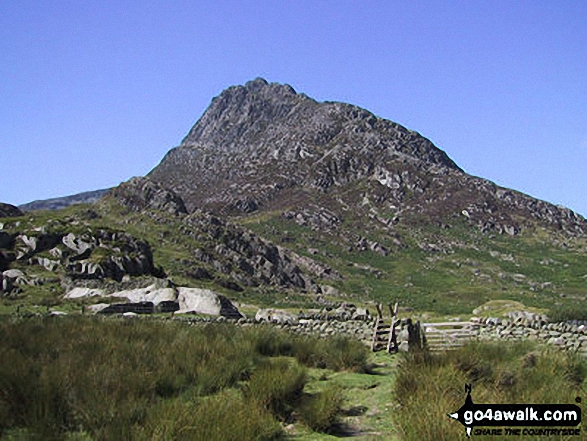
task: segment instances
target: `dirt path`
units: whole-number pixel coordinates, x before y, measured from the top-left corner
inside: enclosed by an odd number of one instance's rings
[[[342,372],[334,372],[315,369],[310,371],[310,379],[305,391],[313,393],[332,385],[341,386],[345,395],[345,414],[337,431],[331,434],[324,434],[312,433],[306,428],[296,424],[289,427],[290,440],[328,440],[345,439],[361,441],[380,440],[399,441],[400,437],[394,427],[392,419],[395,403],[393,397],[393,390],[398,359],[397,355],[391,355],[380,352],[372,355],[372,372],[365,374]]]

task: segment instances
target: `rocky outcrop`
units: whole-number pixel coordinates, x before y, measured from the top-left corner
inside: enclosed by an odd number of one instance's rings
[[[317,102],[287,86],[256,79],[243,86],[230,87],[213,100],[209,107],[177,148],[171,150],[149,175],[154,181],[174,189],[184,200],[189,211],[199,208],[225,215],[242,215],[258,211],[283,210],[284,216],[303,226],[345,237],[340,226],[348,212],[367,214],[387,224],[401,222],[412,224],[427,222],[446,225],[464,218],[475,228],[487,234],[515,235],[536,225],[574,236],[587,234],[587,221],[570,210],[547,203],[466,174],[443,152],[419,134],[353,105],[333,102]],[[394,219],[386,218],[391,210]]]
[[[13,205],[5,203],[0,203],[0,218],[5,217],[16,217],[23,216],[23,212],[17,207]]]
[[[116,199],[123,205],[134,211],[143,211],[149,209],[164,211],[173,214],[186,214],[187,211],[183,201],[176,193],[160,185],[145,177],[135,177],[111,190],[108,194]]]
[[[282,214],[284,218],[295,221],[299,226],[308,226],[313,229],[319,231],[325,231],[327,232],[335,230],[341,224],[341,219],[333,213],[323,207],[314,206],[310,207],[305,207],[298,212],[290,211],[285,212]]]
[[[3,277],[3,284],[13,289],[19,285],[41,283],[33,277],[27,276],[30,267],[32,271],[36,265],[54,273],[63,280],[100,280],[109,279],[120,281],[126,276],[145,276],[164,277],[163,271],[154,265],[152,251],[148,244],[125,232],[106,229],[87,229],[83,234],[63,231],[68,225],[60,225],[19,231],[19,227],[14,227],[9,231],[0,231],[0,271],[19,271],[23,273],[22,277]],[[8,269],[14,264],[20,269]]]
[[[319,293],[320,289],[311,276],[305,274],[296,262],[292,252],[285,250],[238,226],[226,222],[217,217],[206,213],[198,212],[191,214],[184,219],[184,234],[197,238],[204,246],[194,250],[193,255],[200,268],[211,268],[206,273],[219,273],[235,283],[230,289],[237,289],[238,285],[253,287],[263,285],[271,285],[279,287],[297,289],[310,292]],[[328,272],[327,267],[321,266],[319,272]],[[302,258],[296,260],[301,264]],[[304,266],[309,270],[309,265]]]
[[[78,299],[92,297],[99,297],[103,300],[116,301],[112,303],[101,303],[99,307],[93,307],[95,313],[108,314],[122,314],[130,312],[138,314],[150,314],[158,312],[165,313],[173,312],[179,314],[203,314],[213,316],[220,316],[231,319],[238,319],[243,317],[236,306],[226,297],[210,290],[197,288],[177,287],[168,282],[158,282],[142,288],[117,291],[107,294],[106,289],[81,287],[75,287],[63,296],[67,299]]]

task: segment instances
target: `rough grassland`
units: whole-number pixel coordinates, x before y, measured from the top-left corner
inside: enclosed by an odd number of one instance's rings
[[[283,438],[285,425],[294,423],[308,431],[330,432],[342,416],[342,399],[332,386],[311,394],[305,391],[309,369],[317,366],[335,371],[364,371],[367,366],[367,349],[359,342],[349,341],[343,354],[326,340],[294,336],[263,327],[246,330],[229,325],[191,327],[184,324],[154,320],[103,320],[74,317],[53,319],[3,320],[0,324],[0,438],[8,440],[52,440],[73,439],[96,440],[128,439],[133,440],[266,440]]]
[[[456,412],[464,403],[465,397],[464,384],[472,383],[472,398],[475,403],[486,404],[575,404],[577,397],[584,399],[587,388],[587,363],[576,356],[528,343],[515,344],[477,343],[452,352],[441,354],[415,353],[402,359],[397,374],[395,393],[397,404],[394,421],[402,439],[411,440],[447,440],[464,439],[464,429],[461,424],[447,417],[448,413]],[[584,439],[585,433],[582,428],[582,437],[550,437],[547,439]],[[493,440],[497,437],[472,435],[475,440]],[[514,439],[536,439],[535,437],[519,436]]]

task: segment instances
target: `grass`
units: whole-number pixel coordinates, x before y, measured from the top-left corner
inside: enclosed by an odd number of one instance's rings
[[[435,227],[424,220],[410,224],[398,223],[389,233],[371,224],[358,214],[347,212],[339,227],[331,232],[317,231],[284,218],[279,210],[237,219],[244,227],[277,244],[284,245],[300,254],[330,266],[344,277],[340,280],[315,280],[320,284],[332,285],[342,293],[342,297],[332,296],[325,299],[332,302],[349,301],[356,303],[371,301],[386,303],[395,300],[418,311],[444,315],[470,314],[474,308],[491,301],[500,300],[519,301],[528,307],[545,310],[570,308],[586,299],[586,282],[584,269],[587,265],[584,240],[567,238],[539,228],[527,229],[516,237],[480,233],[463,219],[449,219],[452,228]],[[162,267],[170,279],[180,285],[213,289],[236,301],[263,307],[286,307],[305,308],[318,306],[317,296],[271,286],[241,286],[242,291],[238,292],[227,288],[227,276],[211,265],[194,258],[194,250],[201,248],[214,255],[217,243],[204,220],[202,228],[165,213],[152,214],[131,212],[107,198],[94,205],[79,205],[55,212],[33,212],[19,218],[4,219],[6,230],[35,235],[35,228],[44,227],[51,232],[73,232],[80,235],[89,229],[104,228],[125,231],[151,245],[155,266]],[[38,305],[51,287],[51,283],[37,287],[25,287],[17,303],[10,299],[0,299],[0,311],[12,313],[17,304]],[[353,247],[360,234],[390,250],[390,255],[384,256],[370,250],[360,251]],[[38,265],[24,265],[27,274],[47,278],[47,272]],[[209,278],[194,277],[196,267],[208,273]],[[49,302],[54,302],[53,294],[48,293]],[[437,250],[425,248],[429,244],[436,246]],[[398,236],[402,245],[393,242]],[[308,249],[318,250],[317,254]]]
[[[358,441],[379,440],[399,440],[393,417],[395,408],[394,395],[398,358],[382,352],[370,353],[369,362],[370,367],[366,373],[357,372],[310,369],[309,374],[310,378],[305,390],[311,394],[330,390],[337,391],[338,396],[344,399],[344,409],[343,416],[339,418],[337,430],[330,434],[316,433],[300,430],[296,439],[321,440],[332,440],[350,436]]]
[[[560,403],[575,404],[575,398],[584,396],[587,389],[587,363],[576,356],[526,343],[504,345],[496,343],[478,343],[469,345],[455,351],[442,354],[418,353],[407,355],[401,361],[397,375],[395,394],[398,406],[394,419],[403,439],[426,439],[449,440],[464,438],[464,428],[457,422],[449,419],[446,415],[457,410],[463,405],[465,397],[464,388],[465,383],[472,383],[472,398],[475,403],[503,403],[536,404]],[[495,439],[488,437],[475,435],[475,439]],[[522,436],[515,439],[536,439]]]
[[[569,321],[574,320],[587,321],[587,306],[583,303],[577,303],[579,304],[568,305],[570,304],[560,305],[556,305],[549,313],[549,318],[553,321]]]
[[[99,319],[66,317],[60,318],[3,319],[0,323],[0,398],[0,438],[5,439],[89,439],[202,439],[211,440],[238,439],[265,440],[282,438],[284,425],[294,422],[311,430],[328,431],[342,413],[340,400],[327,391],[309,394],[304,390],[308,380],[308,370],[319,361],[324,368],[336,371],[364,371],[368,350],[362,345],[334,344],[330,355],[324,356],[327,341],[303,337],[297,337],[265,327],[244,329],[229,325],[190,326],[172,321]],[[358,353],[353,356],[338,354],[341,350]]]
[[[286,235],[296,238],[287,244],[297,252],[327,264],[343,275],[343,280],[325,282],[333,285],[353,301],[375,300],[384,303],[397,300],[419,311],[427,311],[442,315],[469,314],[477,307],[487,302],[497,300],[511,300],[521,302],[531,308],[546,310],[564,305],[570,306],[585,300],[587,291],[584,269],[587,263],[584,240],[572,240],[541,229],[527,230],[517,236],[483,234],[460,220],[451,221],[451,228],[442,228],[422,222],[411,226],[398,224],[394,229],[404,243],[403,248],[395,245],[389,235],[364,225],[360,230],[352,229],[357,221],[350,212],[337,231],[331,234],[312,230],[276,215],[260,217],[256,222],[246,223],[247,227],[277,243]],[[348,249],[357,230],[369,235],[368,239],[381,244],[390,250],[390,255],[383,256],[371,250],[361,251]],[[426,244],[438,245],[439,251],[421,249]],[[319,253],[313,256],[308,253],[309,248],[319,249]]]
[[[0,319],[0,388],[0,438],[9,440],[62,439],[91,440],[114,439],[145,440],[179,440],[296,439],[325,441],[348,437],[359,440],[463,439],[464,429],[445,415],[464,404],[464,383],[473,383],[473,400],[478,403],[574,403],[575,397],[585,395],[587,370],[585,360],[528,343],[501,345],[480,342],[446,354],[417,353],[391,356],[382,352],[373,354],[358,342],[343,339],[331,340],[297,336],[261,326],[242,329],[228,324],[193,326],[171,320],[63,318]]]

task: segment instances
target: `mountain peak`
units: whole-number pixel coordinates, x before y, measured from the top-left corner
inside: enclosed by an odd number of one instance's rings
[[[254,130],[263,129],[270,123],[274,123],[286,116],[295,106],[303,101],[313,101],[304,96],[298,94],[291,86],[268,82],[262,78],[257,78],[248,82],[243,86],[232,86],[223,91],[220,95],[214,98],[206,111],[182,141],[182,145],[214,145],[221,148],[252,129]]]
[[[457,165],[443,152],[422,136],[396,123],[378,117],[366,110],[350,104],[335,102],[318,102],[303,94],[299,94],[289,85],[269,82],[262,78],[256,78],[240,86],[231,86],[215,98],[178,147],[169,152],[159,166],[150,173],[151,178],[177,190],[189,209],[201,206],[258,206],[244,201],[275,198],[278,188],[304,187],[317,188],[324,191],[333,186],[339,186],[370,177],[388,163],[409,162],[428,170],[445,168],[460,171]]]
[[[269,84],[264,78],[258,77],[254,79],[249,81],[245,84],[246,88],[252,91],[256,91],[263,88]]]
[[[446,224],[447,220],[464,217],[484,231],[494,231],[517,234],[525,221],[529,226],[535,221],[575,234],[587,232],[586,221],[547,203],[466,174],[441,150],[420,134],[354,105],[337,102],[318,102],[288,86],[257,78],[241,86],[231,86],[216,97],[179,146],[171,150],[148,177],[173,190],[185,201],[188,212],[198,208],[226,215],[240,215],[258,210],[292,212],[298,213],[310,205],[327,206],[334,217],[340,219],[350,210],[367,215],[380,217]]]

